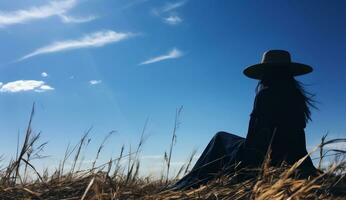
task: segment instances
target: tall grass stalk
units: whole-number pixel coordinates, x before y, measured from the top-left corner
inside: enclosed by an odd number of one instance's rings
[[[169,149],[169,151],[168,156],[165,152],[165,159],[167,167],[166,176],[166,184],[167,184],[169,180],[169,176],[171,164],[171,160],[173,151],[173,148],[176,142],[176,137],[177,137],[176,133],[181,123],[180,120],[181,113],[183,109],[183,105],[176,110],[174,125],[174,126],[172,134],[171,143]]]

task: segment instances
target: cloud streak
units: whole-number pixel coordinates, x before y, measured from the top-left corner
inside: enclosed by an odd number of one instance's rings
[[[89,83],[91,85],[96,85],[102,83],[102,80],[90,80]]]
[[[44,92],[54,90],[54,88],[49,85],[47,85],[44,81],[30,80],[18,80],[16,81],[10,82],[3,84],[1,82],[0,87],[0,92],[3,93],[14,93],[30,91],[40,92]]]
[[[183,21],[176,13],[176,9],[177,9],[185,5],[187,1],[188,0],[180,0],[182,1],[177,1],[173,3],[167,3],[163,6],[162,7],[153,9],[152,12],[155,16],[159,17],[166,23],[172,25],[176,25],[182,22]]]
[[[44,72],[42,72],[41,75],[41,77],[45,78],[48,77],[48,73]]]
[[[167,24],[172,25],[177,25],[182,22],[182,20],[179,16],[175,15],[172,15],[166,18],[164,18],[164,20]]]
[[[152,10],[153,12],[153,14],[157,15],[161,15],[161,14],[170,12],[175,10],[179,8],[180,7],[184,6],[186,2],[186,0],[182,0],[184,1],[179,1],[172,3],[166,3],[163,7],[154,9]]]
[[[97,16],[92,15],[84,17],[77,17],[65,15],[60,15],[60,17],[63,23],[84,23],[92,21],[98,18]]]
[[[41,6],[32,7],[27,9],[23,9],[14,11],[0,11],[0,27],[3,26],[1,27],[17,24],[25,23],[31,21],[50,17],[52,16],[61,15],[63,14],[72,8],[77,4],[76,0],[64,0],[60,1],[52,1],[45,5]]]
[[[169,52],[166,54],[151,58],[139,64],[140,65],[145,65],[154,63],[159,62],[170,59],[176,59],[181,57],[182,55],[183,57],[183,53],[179,50],[175,48],[173,49]]]
[[[26,55],[17,60],[17,61],[21,61],[39,55],[52,53],[70,50],[75,49],[88,48],[92,48],[101,47],[108,44],[118,42],[128,38],[134,34],[130,33],[125,33],[112,31],[108,30],[109,31],[102,31],[96,32],[86,35],[81,38],[73,40],[67,40],[55,42],[46,46],[41,47]]]
[[[178,1],[180,2],[171,3],[167,3],[161,10],[161,12],[169,12],[183,6],[186,2],[187,1]]]

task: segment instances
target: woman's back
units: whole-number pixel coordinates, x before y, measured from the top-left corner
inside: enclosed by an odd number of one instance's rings
[[[292,164],[307,154],[305,143],[305,134],[304,129],[306,125],[307,118],[306,103],[302,95],[298,89],[289,89],[282,87],[277,87],[265,87],[258,92],[255,100],[253,112],[252,112],[247,136],[245,142],[245,148],[249,156],[247,161],[253,165],[259,165],[262,161],[270,146],[271,154],[272,164],[276,165],[280,164],[284,161],[289,164]]]

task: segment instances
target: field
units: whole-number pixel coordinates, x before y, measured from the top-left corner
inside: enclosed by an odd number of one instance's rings
[[[323,148],[328,144],[345,142],[346,139],[335,139],[327,141],[326,137],[322,138],[320,145],[314,150],[320,153],[319,167],[320,175],[306,179],[297,179],[294,175],[296,169],[305,157],[292,166],[283,166],[279,168],[272,168],[265,164],[259,169],[245,169],[234,174],[221,176],[209,183],[198,188],[181,191],[171,191],[164,189],[182,175],[187,173],[191,167],[192,154],[190,160],[180,168],[177,175],[170,176],[170,165],[175,139],[175,128],[172,135],[172,143],[164,157],[166,164],[164,171],[160,178],[143,177],[138,174],[140,166],[140,152],[144,141],[143,133],[134,152],[125,153],[122,147],[119,157],[101,165],[96,165],[96,161],[102,152],[104,141],[96,152],[96,157],[90,168],[81,170],[77,165],[81,157],[81,151],[88,142],[87,138],[88,132],[84,134],[76,145],[67,149],[64,158],[54,172],[46,172],[40,173],[30,161],[40,158],[40,154],[47,143],[39,143],[40,134],[35,134],[30,126],[34,113],[33,109],[23,143],[19,148],[16,158],[5,165],[1,162],[2,167],[0,173],[0,199],[62,199],[67,200],[82,199],[233,199],[254,199],[258,200],[273,199],[346,199],[346,167],[345,152],[340,150]],[[255,171],[257,175],[246,180],[238,181],[238,175]],[[323,165],[325,157],[333,155],[335,161],[327,166]],[[179,109],[176,116],[175,127],[179,125]],[[73,164],[67,168],[66,164],[69,159]],[[121,164],[126,160],[126,165]]]

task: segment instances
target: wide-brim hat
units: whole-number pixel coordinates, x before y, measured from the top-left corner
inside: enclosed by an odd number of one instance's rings
[[[262,62],[258,64],[252,65],[246,68],[243,72],[249,78],[261,80],[265,74],[273,72],[279,72],[288,73],[292,75],[293,76],[297,76],[306,74],[310,73],[314,70],[311,66],[304,64],[293,62],[291,62],[291,57],[289,52],[282,50],[269,50],[263,54]]]

